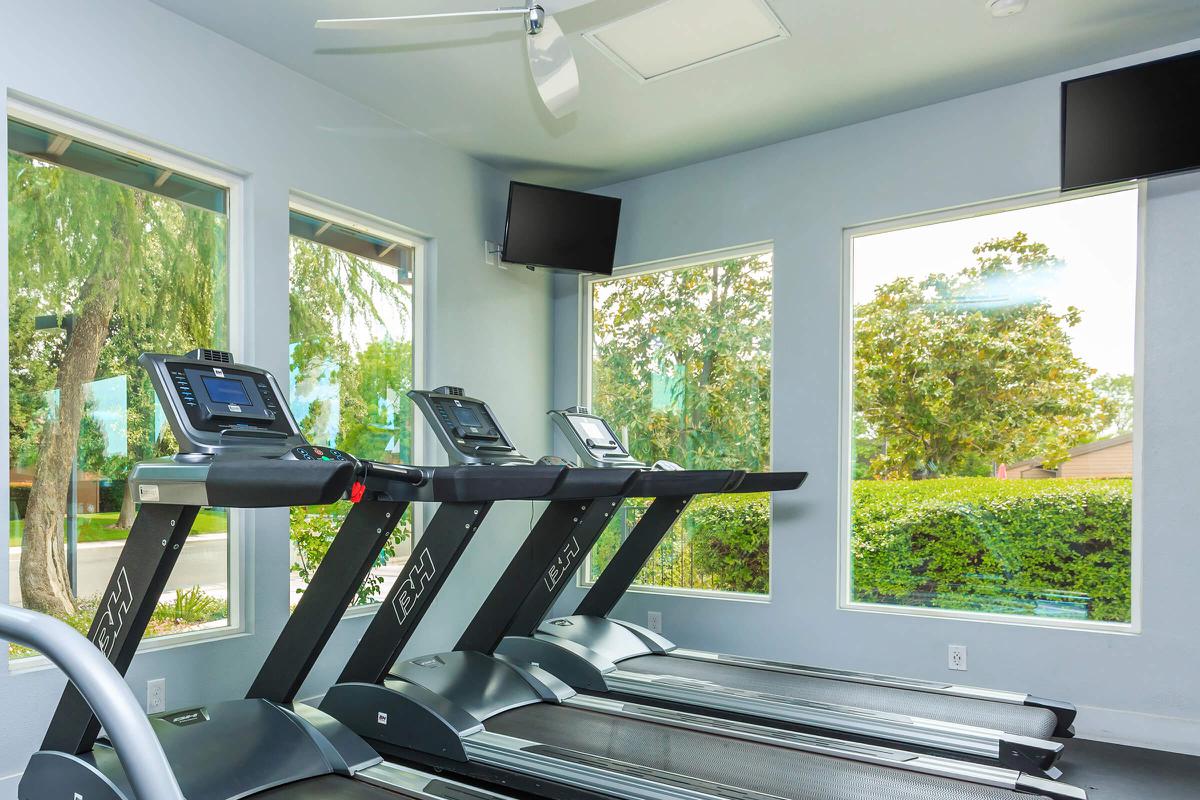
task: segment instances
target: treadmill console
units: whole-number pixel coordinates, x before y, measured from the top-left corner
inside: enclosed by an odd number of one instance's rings
[[[487,404],[478,399],[467,397],[460,387],[443,386],[433,390],[412,390],[408,394],[430,424],[453,464],[533,464],[533,460],[520,453],[502,429]]]
[[[266,370],[234,362],[231,353],[199,348],[184,356],[145,353],[138,360],[148,373],[182,454],[212,454],[234,450],[267,450],[282,456],[290,451],[293,458],[319,461],[325,455],[330,460],[349,460],[341,451],[324,450],[319,456],[304,438],[273,376]]]
[[[644,468],[645,464],[632,457],[604,419],[589,413],[587,409],[580,407],[573,407],[565,410],[548,412],[549,416],[575,450],[584,467],[607,467]]]

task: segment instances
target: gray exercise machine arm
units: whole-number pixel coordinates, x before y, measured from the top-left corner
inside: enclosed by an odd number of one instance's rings
[[[33,611],[0,604],[0,637],[38,650],[64,671],[69,679],[79,690],[103,725],[130,782],[137,800],[185,800],[171,768],[147,717],[118,671],[89,640],[61,621]]]

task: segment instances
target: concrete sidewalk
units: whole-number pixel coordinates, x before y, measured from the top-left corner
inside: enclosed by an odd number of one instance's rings
[[[225,598],[228,578],[228,534],[224,533],[192,534],[186,542],[166,587],[166,593],[201,585],[211,595]],[[81,543],[78,547],[78,596],[86,598],[100,595],[106,586],[125,542],[117,541]],[[9,573],[10,577],[9,604],[20,605],[19,565],[22,548],[9,548]]]

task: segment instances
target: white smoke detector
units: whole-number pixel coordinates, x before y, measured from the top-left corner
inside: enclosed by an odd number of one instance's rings
[[[985,5],[993,17],[998,18],[1013,16],[1024,11],[1027,5],[1027,0],[986,0]]]

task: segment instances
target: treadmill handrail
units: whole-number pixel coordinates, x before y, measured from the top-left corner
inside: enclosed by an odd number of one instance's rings
[[[172,769],[148,719],[119,672],[89,640],[61,621],[37,612],[0,604],[0,637],[38,650],[63,671],[84,697],[102,723],[138,800],[185,800]]]

